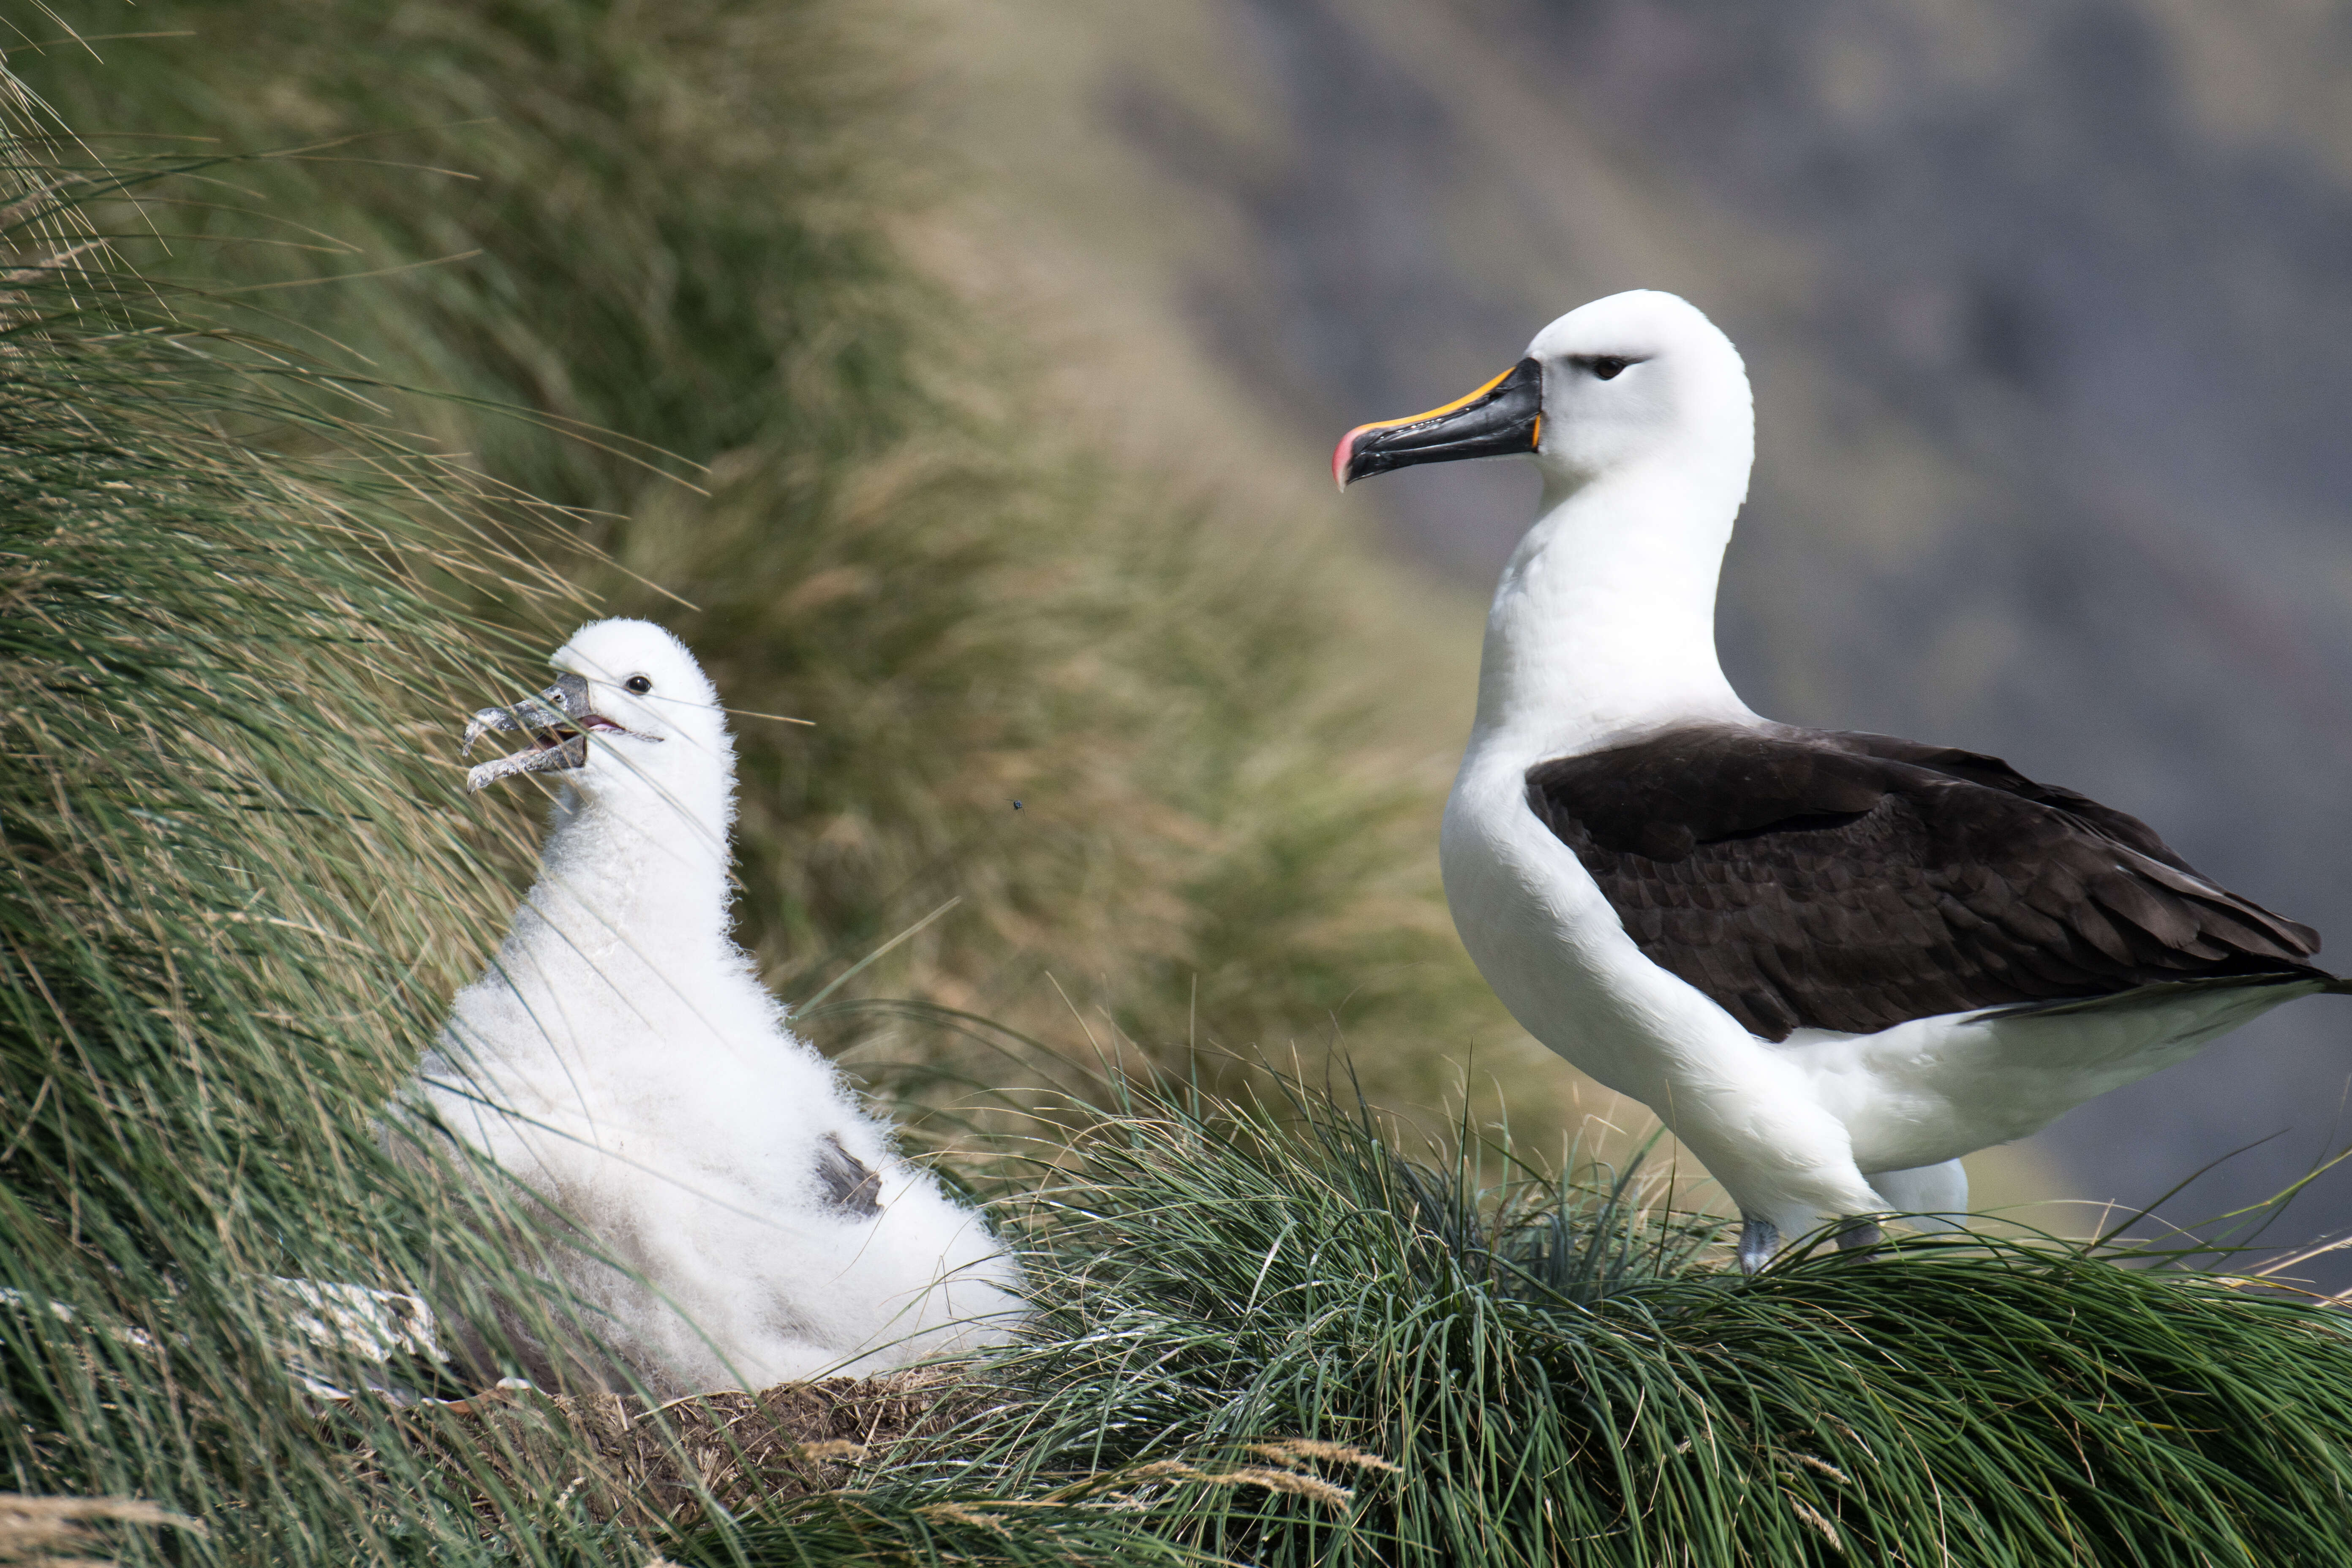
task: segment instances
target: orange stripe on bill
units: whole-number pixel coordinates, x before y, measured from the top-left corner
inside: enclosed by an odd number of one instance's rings
[[[1525,359],[1463,397],[1421,414],[1357,426],[1339,439],[1331,459],[1335,480],[1342,490],[1356,479],[1420,463],[1532,452],[1540,437],[1542,374],[1538,362]]]

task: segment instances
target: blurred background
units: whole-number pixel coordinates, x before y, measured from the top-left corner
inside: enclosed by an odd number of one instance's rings
[[[1632,0],[1472,0],[1452,5],[1205,0],[1105,18],[1086,5],[941,9],[968,71],[957,104],[1010,249],[1065,282],[1051,315],[1120,312],[1101,335],[1156,334],[1207,366],[1211,401],[1310,479],[1339,429],[1443,402],[1508,364],[1540,324],[1582,300],[1632,286],[1671,289],[1701,304],[1743,349],[1759,393],[1759,469],[1724,583],[1720,639],[1736,684],[1759,710],[1793,721],[1914,735],[1984,750],[2147,817],[2194,863],[2352,948],[2352,15],[2329,5],[2138,4],[1748,6]],[[2276,1194],[2351,1140],[2352,1016],[2322,1001],[2275,1014],[2187,1065],[2075,1110],[1978,1184],[2003,1200],[2031,1188],[2137,1207],[2188,1182],[2161,1212],[2188,1224]],[[1461,598],[1481,595],[1532,510],[1532,473],[1495,463],[1417,468],[1349,494],[1348,515]],[[2344,1228],[2352,1188],[2336,1173],[2315,1181],[2268,1239]],[[1016,242],[1045,218],[1056,252]]]
[[[583,578],[688,636],[740,706],[817,719],[808,737],[746,727],[744,932],[774,984],[802,998],[935,912],[838,994],[923,1000],[1003,1020],[1070,1054],[1296,1051],[1314,1073],[1342,1051],[1381,1104],[1442,1122],[1464,1095],[1537,1151],[1617,1148],[1643,1121],[1522,1037],[1466,967],[1436,898],[1434,821],[1467,722],[1485,594],[1534,503],[1532,473],[1502,462],[1418,468],[1335,498],[1325,464],[1340,429],[1444,402],[1504,368],[1554,314],[1630,286],[1688,296],[1742,347],[1759,395],[1759,465],[1721,598],[1725,663],[1752,706],[1785,720],[1967,745],[2144,816],[2207,873],[2352,947],[2352,534],[2340,521],[2352,488],[2352,12],[2286,0],[2219,9],[2174,0],[1885,7],[1612,0],[1181,0],[1112,8],[1069,0],[583,4],[67,0],[21,16],[7,63],[99,152],[190,168],[120,225],[143,264],[240,289],[342,278],[280,295],[290,329],[386,383],[451,387],[542,419],[411,410],[427,435],[576,512]],[[2185,1226],[2258,1204],[2352,1142],[2352,1007],[2314,1000],[1972,1164],[1979,1202],[2074,1235],[2148,1203]],[[951,1058],[966,1076],[1013,1070],[870,1006],[814,1026],[854,1063]],[[2352,1229],[2352,1173],[2326,1173],[2269,1229],[2271,1245]],[[628,451],[569,439],[562,420],[619,433]]]

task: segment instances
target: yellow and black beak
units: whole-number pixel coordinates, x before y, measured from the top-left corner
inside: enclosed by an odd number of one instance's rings
[[[1359,426],[1341,438],[1333,454],[1333,476],[1342,490],[1354,480],[1415,464],[1533,452],[1540,440],[1543,378],[1540,363],[1528,357],[1463,398],[1416,416]]]

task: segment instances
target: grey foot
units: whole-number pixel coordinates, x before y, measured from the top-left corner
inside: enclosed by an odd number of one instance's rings
[[[1762,1268],[1779,1247],[1780,1235],[1777,1226],[1767,1220],[1743,1214],[1741,1231],[1737,1251],[1738,1266],[1744,1274],[1753,1275]]]
[[[1841,1250],[1868,1249],[1876,1246],[1883,1240],[1883,1230],[1876,1223],[1864,1220],[1855,1220],[1842,1226],[1834,1234],[1835,1242]]]

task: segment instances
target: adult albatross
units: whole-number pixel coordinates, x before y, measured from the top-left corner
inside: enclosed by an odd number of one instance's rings
[[[1751,396],[1742,360],[1726,336],[1685,300],[1644,289],[1590,302],[1544,328],[1515,367],[1454,404],[1349,431],[1333,456],[1339,485],[1415,463],[1531,454],[1544,479],[1539,514],[1506,566],[1487,621],[1474,728],[1444,816],[1440,852],[1448,903],[1465,945],[1495,991],[1532,1035],[1606,1085],[1648,1105],[1706,1165],[1742,1214],[1738,1262],[1752,1273],[1789,1237],[1835,1221],[1847,1246],[1875,1240],[1878,1213],[1948,1214],[1966,1206],[1965,1153],[2031,1133],[2077,1103],[2170,1065],[2275,1005],[2344,984],[2310,963],[2318,936],[2204,878],[2138,820],[1975,752],[1768,721],[1740,701],[1719,667],[1713,635],[1717,575],[1754,457]]]

